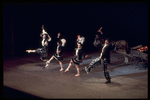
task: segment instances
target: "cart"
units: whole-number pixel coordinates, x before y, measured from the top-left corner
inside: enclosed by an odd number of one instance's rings
[[[130,52],[131,58],[131,65],[135,67],[133,68],[146,69],[148,68],[148,51],[137,51],[140,47],[141,49],[141,45],[134,47],[131,48],[131,54]]]

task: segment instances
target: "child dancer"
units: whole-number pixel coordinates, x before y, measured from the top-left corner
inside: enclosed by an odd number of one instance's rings
[[[74,76],[80,76],[79,67],[78,66],[81,62],[82,56],[84,56],[84,58],[87,58],[88,55],[85,56],[82,50],[82,46],[79,42],[77,45],[79,47],[75,49],[76,51],[76,52],[75,56],[71,59],[69,64],[66,70],[65,71],[65,72],[69,71],[70,66],[71,67],[72,63],[72,61],[75,65],[77,72],[78,73]]]
[[[46,62],[46,66],[44,67],[48,67],[50,62],[55,58],[57,60],[58,60],[61,68],[60,71],[63,71],[63,68],[61,60],[63,60],[62,47],[62,42],[60,41],[58,41],[57,44],[56,54],[55,54]]]
[[[46,61],[47,56],[48,54],[47,55],[48,51],[48,42],[51,41],[51,38],[48,34],[44,29],[44,25],[42,25],[42,33],[39,35],[43,38],[42,42],[41,40],[42,48],[39,48],[35,50],[26,50],[26,52],[30,53],[31,52],[35,52],[41,54],[41,55],[40,59],[44,61]]]

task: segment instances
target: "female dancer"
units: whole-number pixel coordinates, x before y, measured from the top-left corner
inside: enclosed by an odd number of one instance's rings
[[[46,66],[44,67],[48,67],[50,62],[55,58],[57,60],[58,60],[61,68],[60,71],[63,71],[63,68],[61,60],[63,60],[62,49],[62,43],[63,42],[59,41],[57,43],[56,55],[55,53],[46,63]]]
[[[30,53],[31,52],[35,52],[41,54],[41,55],[40,59],[44,61],[46,61],[47,56],[48,54],[47,55],[48,51],[48,41],[51,41],[51,38],[48,34],[44,29],[44,25],[42,25],[42,33],[39,35],[43,38],[42,42],[41,40],[42,48],[39,48],[35,50],[26,50],[26,52]]]
[[[78,66],[81,62],[82,56],[85,58],[87,58],[88,55],[85,56],[85,55],[82,50],[82,46],[79,42],[77,45],[78,45],[78,48],[74,49],[76,50],[76,52],[75,56],[71,59],[69,64],[66,70],[65,71],[65,72],[69,71],[70,66],[71,67],[72,63],[72,61],[75,65],[77,72],[78,73],[74,76],[80,76],[79,67]]]

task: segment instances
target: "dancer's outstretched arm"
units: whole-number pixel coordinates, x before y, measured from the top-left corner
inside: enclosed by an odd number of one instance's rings
[[[26,50],[26,52],[30,53],[31,52],[36,52],[36,50]]]

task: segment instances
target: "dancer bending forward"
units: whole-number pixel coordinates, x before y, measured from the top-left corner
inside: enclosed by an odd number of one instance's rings
[[[75,65],[77,72],[78,73],[74,76],[80,76],[79,67],[77,66],[81,63],[82,57],[83,56],[85,58],[87,58],[88,55],[85,56],[85,55],[82,50],[82,46],[79,42],[78,44],[78,48],[76,48],[76,55],[71,59],[69,64],[66,70],[65,71],[65,72],[69,71],[70,66],[71,68],[72,63],[72,61]]]
[[[62,46],[62,42],[60,41],[58,41],[57,44],[56,54],[55,54],[46,62],[46,66],[44,67],[48,67],[50,62],[55,58],[57,60],[58,60],[61,68],[60,71],[63,71],[63,68],[61,60],[63,60]]]

